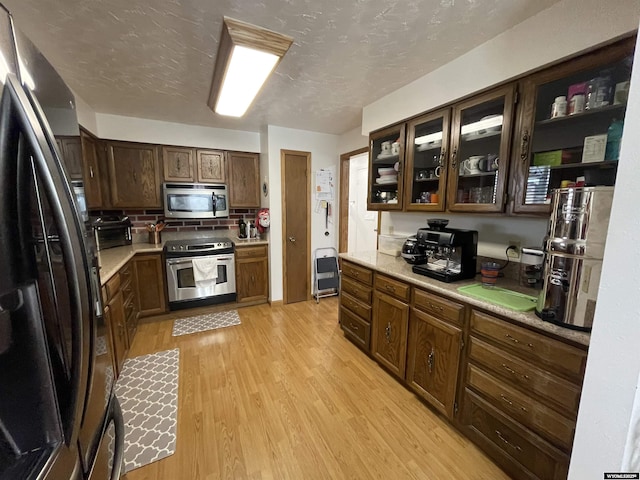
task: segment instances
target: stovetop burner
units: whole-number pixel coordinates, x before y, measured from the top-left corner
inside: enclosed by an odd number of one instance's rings
[[[164,251],[167,257],[188,256],[210,255],[213,254],[232,253],[234,250],[234,243],[229,239],[225,237],[211,237],[207,238],[203,238],[176,240],[165,242]]]

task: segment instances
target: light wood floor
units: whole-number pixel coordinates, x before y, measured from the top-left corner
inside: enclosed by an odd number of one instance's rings
[[[327,479],[505,479],[509,478],[478,449],[346,339],[337,325],[337,297],[282,306],[263,305],[239,309],[242,325],[179,337],[171,337],[172,319],[166,319],[140,324],[129,357],[180,347],[179,405],[176,454],[131,472],[124,478],[128,480],[159,479]]]

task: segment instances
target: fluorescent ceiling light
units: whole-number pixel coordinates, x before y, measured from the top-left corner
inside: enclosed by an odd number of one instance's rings
[[[215,67],[209,102],[209,106],[218,114],[239,117],[245,113],[269,76],[293,42],[292,38],[266,29],[225,17]]]

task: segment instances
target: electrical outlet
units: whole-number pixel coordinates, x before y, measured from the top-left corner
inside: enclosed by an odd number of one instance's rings
[[[510,248],[507,252],[507,254],[510,258],[519,259],[521,254],[521,245],[520,241],[516,240],[509,240],[507,243]]]

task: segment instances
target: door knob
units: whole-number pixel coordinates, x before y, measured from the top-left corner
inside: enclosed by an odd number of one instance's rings
[[[295,243],[296,239],[295,237],[291,236],[288,238],[290,242]]]

